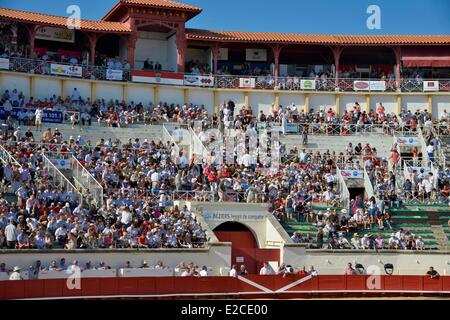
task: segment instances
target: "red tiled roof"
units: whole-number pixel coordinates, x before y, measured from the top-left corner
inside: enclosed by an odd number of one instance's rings
[[[169,0],[120,0],[121,3],[125,4],[129,4],[142,5],[163,8],[177,9],[181,10],[192,11],[200,13],[203,9],[182,3]]]
[[[3,18],[22,22],[26,22],[33,23],[41,25],[47,25],[66,28],[67,26],[67,17],[44,14],[3,8],[0,8],[0,18]],[[112,22],[89,20],[81,20],[80,25],[82,30],[91,31],[114,32],[131,32],[130,28],[126,25],[119,22]]]
[[[266,32],[250,32],[228,31],[216,31],[196,29],[186,29],[186,35],[187,39],[194,40],[222,41],[231,42],[266,42],[292,44],[318,44],[341,45],[412,45],[416,44],[423,45],[450,45],[450,35],[325,35],[280,33]]]

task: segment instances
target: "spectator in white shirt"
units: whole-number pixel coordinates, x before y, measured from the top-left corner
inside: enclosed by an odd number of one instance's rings
[[[264,262],[263,266],[260,270],[260,275],[270,275],[274,274],[274,271],[270,265],[266,262]]]
[[[237,277],[237,267],[236,265],[232,265],[231,270],[229,272],[229,276],[232,277]]]
[[[203,276],[208,276],[207,267],[205,266],[203,266],[201,271],[199,273],[200,276],[205,277]]]

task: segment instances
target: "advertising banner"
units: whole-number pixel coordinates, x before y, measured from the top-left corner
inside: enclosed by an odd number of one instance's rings
[[[158,73],[156,72],[144,71],[134,70],[132,73],[132,81],[137,82],[157,84],[182,85],[184,84],[184,74],[180,73],[176,73],[162,72]]]
[[[206,87],[210,87],[214,86],[214,77],[212,76],[189,75],[188,75],[184,75],[184,85],[193,86]]]
[[[228,59],[228,48],[220,48],[218,52],[218,60],[221,61],[227,61]]]
[[[5,58],[0,58],[0,69],[9,70],[10,66],[9,59]]]
[[[263,62],[267,61],[267,50],[265,49],[246,49],[246,61],[256,61]]]
[[[316,81],[314,80],[301,80],[300,83],[300,88],[306,90],[315,90],[316,88]]]
[[[355,170],[341,170],[341,174],[343,178],[354,179],[362,179],[364,178],[363,171]]]
[[[423,81],[423,91],[439,91],[439,81]]]
[[[59,169],[70,169],[71,167],[70,159],[50,159],[53,165]]]
[[[397,137],[397,144],[400,145],[421,145],[421,144],[418,137]]]
[[[67,29],[63,29],[52,27],[45,26],[38,29],[35,36],[35,39],[38,39],[52,41],[64,42],[73,43],[75,42],[75,30]]]
[[[107,69],[106,74],[106,79],[109,80],[116,80],[121,81],[123,78],[123,72],[124,71],[120,70]]]
[[[61,111],[43,110],[43,113],[42,122],[47,123],[62,123],[63,121],[63,114]],[[6,118],[6,114],[4,108],[0,106],[0,119],[4,120]],[[17,114],[20,110],[20,108],[13,108],[11,116],[15,119],[17,119]],[[27,111],[35,112],[35,109],[23,109]]]
[[[240,88],[255,88],[256,83],[255,78],[239,78],[240,84],[239,83]]]
[[[363,81],[358,80],[354,81],[354,91],[385,91],[386,89],[386,82],[384,81]]]
[[[68,76],[82,77],[82,67],[73,65],[69,65],[51,64],[51,74],[59,75]]]

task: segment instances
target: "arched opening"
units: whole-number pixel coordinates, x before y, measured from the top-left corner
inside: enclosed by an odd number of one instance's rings
[[[222,242],[232,242],[231,265],[236,264],[239,270],[240,266],[244,265],[250,273],[255,274],[258,269],[258,265],[256,257],[256,251],[258,248],[257,240],[251,230],[243,224],[238,222],[229,221],[221,224],[213,230],[217,238]]]

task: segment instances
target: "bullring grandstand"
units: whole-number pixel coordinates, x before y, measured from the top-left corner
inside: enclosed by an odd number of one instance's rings
[[[202,8],[167,0],[121,0],[100,20],[81,20],[78,28],[68,28],[65,17],[0,8],[0,114],[1,130],[0,161],[0,299],[52,299],[220,297],[293,298],[352,295],[414,295],[449,296],[450,248],[449,166],[446,162],[450,154],[450,36],[409,36],[319,35],[216,31],[185,28],[185,23],[201,13]],[[67,280],[74,279],[72,288]]]

